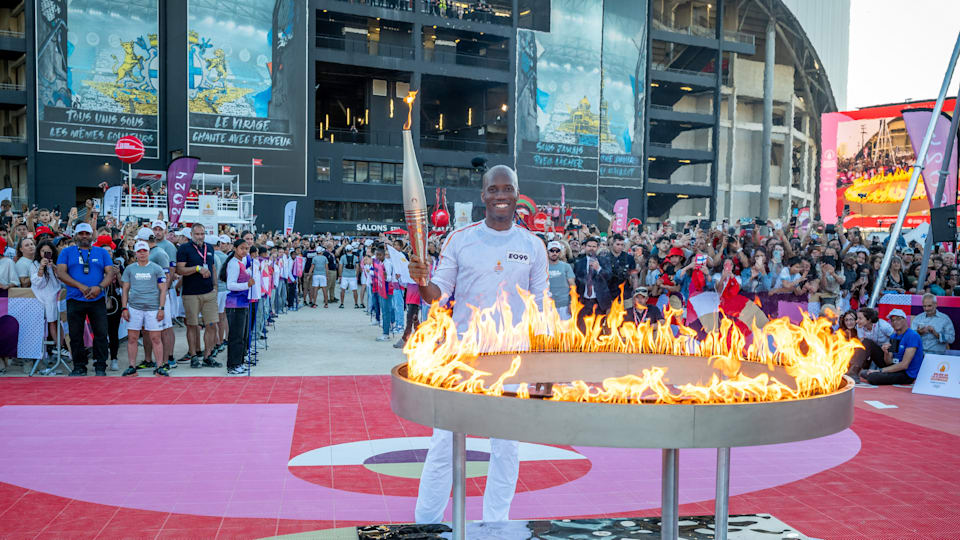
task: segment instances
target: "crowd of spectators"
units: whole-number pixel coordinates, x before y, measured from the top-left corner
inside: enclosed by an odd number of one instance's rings
[[[135,205],[151,205],[166,206],[166,186],[162,182],[155,191],[151,185],[132,186],[132,190],[128,184],[123,184],[122,191],[124,195],[131,194],[131,203]],[[238,193],[235,192],[228,188],[216,187],[208,189],[198,189],[197,186],[191,186],[186,198],[188,207],[194,207],[198,204],[200,195],[215,195],[218,197],[226,199],[238,199]]]
[[[265,337],[265,324],[284,308],[302,301],[309,308],[364,309],[379,331],[377,339],[401,348],[428,308],[403,268],[410,251],[404,236],[354,237],[328,235],[271,235],[239,231],[167,230],[165,222],[110,224],[89,207],[81,219],[74,207],[64,220],[55,210],[35,209],[14,213],[6,202],[0,234],[0,287],[30,286],[46,306],[52,306],[61,286],[66,286],[67,339],[55,345],[67,353],[82,347],[78,330],[86,318],[95,334],[111,335],[94,343],[95,369],[116,364],[119,345],[116,329],[125,307],[150,312],[160,323],[162,353],[134,367],[173,368],[171,326],[181,319],[188,329],[189,354],[180,360],[194,367],[220,366],[213,357],[226,346],[228,320],[238,321],[238,312],[225,312],[224,299],[232,294],[231,310],[242,309],[253,322],[250,332],[257,339]],[[585,224],[570,225],[561,233],[539,233],[548,255],[550,292],[562,317],[569,318],[573,293],[584,307],[579,314],[605,314],[616,299],[627,309],[627,319],[661,321],[666,306],[683,310],[691,296],[707,291],[723,292],[734,283],[744,293],[797,303],[811,316],[834,315],[839,331],[855,332],[865,346],[851,367],[851,376],[863,374],[873,383],[901,382],[916,376],[914,369],[890,371],[892,366],[919,365],[923,353],[942,353],[955,339],[953,322],[935,307],[937,297],[960,296],[960,267],[951,246],[935,245],[925,277],[919,274],[923,246],[899,238],[888,272],[880,276],[880,266],[888,236],[814,221],[807,229],[790,222],[748,220],[734,223],[697,221],[681,224],[666,221],[656,226],[631,226],[620,235]],[[866,305],[877,281],[883,293],[924,294],[924,313],[899,321],[894,313],[886,322]],[[164,269],[164,280],[155,286],[164,302],[141,303],[143,292],[123,268],[136,264],[140,275],[157,272],[137,255],[146,246],[149,261]],[[252,279],[268,301],[241,303],[241,281]],[[445,236],[431,236],[428,248],[431,264],[437,261]],[[236,265],[245,260],[242,273],[226,273],[228,253]],[[228,370],[244,364],[245,349],[232,355]],[[85,367],[85,351],[74,354],[74,366]],[[58,310],[49,309],[47,321],[54,330]],[[244,240],[246,255],[236,256],[238,240]],[[151,339],[143,341],[146,348],[157,350]],[[144,333],[158,325],[141,323]]]

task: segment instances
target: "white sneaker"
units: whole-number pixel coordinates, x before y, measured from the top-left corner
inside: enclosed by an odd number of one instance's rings
[[[391,336],[387,335],[382,335],[375,339],[379,342],[389,341],[392,339]]]
[[[69,359],[70,357],[70,352],[64,347],[60,349],[60,357],[65,358]]]
[[[110,361],[110,371],[119,371],[118,360],[114,359]]]

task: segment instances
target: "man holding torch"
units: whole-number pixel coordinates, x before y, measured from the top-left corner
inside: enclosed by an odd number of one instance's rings
[[[523,317],[524,306],[517,287],[534,294],[539,306],[548,287],[548,263],[544,244],[533,234],[515,224],[514,217],[519,193],[516,173],[507,166],[497,165],[483,175],[481,199],[486,209],[486,219],[455,231],[446,239],[432,278],[421,255],[413,254],[408,268],[411,278],[420,284],[420,292],[425,303],[454,297],[453,316],[460,332],[466,331],[472,312],[470,305],[482,309],[492,306],[500,294],[505,293],[515,317]],[[452,477],[452,432],[434,429],[421,478],[415,516],[417,523],[441,523],[451,493]],[[490,522],[507,520],[519,473],[518,442],[491,439],[491,454],[483,503],[483,520]]]

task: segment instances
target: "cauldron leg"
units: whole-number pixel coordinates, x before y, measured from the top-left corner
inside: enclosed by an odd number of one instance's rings
[[[729,491],[731,448],[717,448],[717,455],[716,491],[715,504],[715,540],[726,540],[728,528],[728,509]]]
[[[453,540],[465,540],[465,497],[466,475],[466,452],[465,433],[455,432],[453,436],[452,450],[453,454],[453,514],[452,518],[453,528]]]
[[[677,540],[679,536],[679,501],[678,497],[679,475],[679,449],[662,449],[662,492],[661,540]]]

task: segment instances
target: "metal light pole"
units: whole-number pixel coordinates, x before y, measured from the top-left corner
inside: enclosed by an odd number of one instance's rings
[[[934,108],[913,169],[909,183],[898,213],[898,217],[891,232],[879,272],[870,298],[869,307],[875,307],[880,295],[887,272],[896,247],[908,209],[917,186],[919,178],[925,162],[938,117],[942,109],[945,98],[960,52],[960,32],[957,38]]]
[[[958,117],[960,117],[960,92],[959,90],[955,103],[951,122],[945,145],[945,156],[942,161],[941,168],[938,175],[938,183],[935,197],[930,205],[931,209],[939,207],[944,194],[945,187],[944,186],[952,159],[953,155],[953,146],[955,142],[958,125]],[[925,284],[929,260],[933,245],[933,232],[932,230],[933,222],[931,213],[931,228],[925,239],[923,255],[921,260],[920,275],[917,292],[918,294]],[[952,204],[956,202],[954,197]]]

